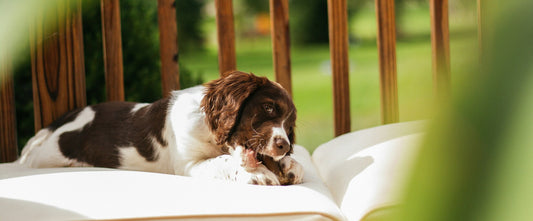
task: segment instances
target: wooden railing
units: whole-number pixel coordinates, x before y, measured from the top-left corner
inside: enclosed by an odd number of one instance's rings
[[[69,1],[74,7],[64,5],[57,18],[57,30],[43,28],[43,15],[37,15],[30,33],[34,109],[36,132],[70,109],[86,106],[85,89],[85,75],[81,13],[81,0]],[[350,132],[350,112],[347,13],[347,0],[328,0],[330,49],[333,78],[334,123],[336,136]],[[399,122],[395,47],[396,37],[394,7],[394,0],[375,0],[378,24],[378,42],[382,119],[383,124]],[[122,49],[121,45],[119,0],[101,0],[104,57],[107,100],[124,100]],[[431,0],[431,35],[433,54],[433,71],[435,91],[438,98],[447,97],[450,92],[450,72],[448,14],[448,0]],[[160,36],[160,47],[163,96],[167,96],[171,90],[179,89],[179,69],[178,64],[179,54],[177,42],[176,9],[173,0],[158,0],[158,12]],[[276,80],[292,94],[291,79],[289,16],[288,0],[270,0],[270,8],[273,51],[273,61]],[[17,159],[17,150],[13,88],[10,61],[3,59],[0,63],[2,80],[0,102],[1,112],[0,116],[1,130],[0,162],[8,162]],[[219,73],[237,69],[232,0],[215,0],[217,29],[219,50]]]
[[[14,93],[11,65],[11,61],[8,60],[9,56],[0,56],[0,83],[1,81],[0,90],[0,137],[0,162],[8,162],[16,160],[17,156],[17,135],[15,113],[15,106]]]

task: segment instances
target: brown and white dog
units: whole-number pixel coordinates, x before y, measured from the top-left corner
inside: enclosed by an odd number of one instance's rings
[[[296,110],[290,96],[280,85],[265,78],[237,71],[234,71],[225,77],[215,80],[204,85],[173,92],[171,98],[164,98],[153,103],[109,102],[90,106],[67,113],[47,127],[40,130],[25,146],[20,157],[15,163],[30,167],[79,167],[90,166],[115,168],[230,180],[235,182],[268,185],[291,184],[301,183],[303,178],[303,167],[290,156],[293,147]],[[264,159],[271,162],[260,164]],[[270,164],[277,165],[266,168]]]

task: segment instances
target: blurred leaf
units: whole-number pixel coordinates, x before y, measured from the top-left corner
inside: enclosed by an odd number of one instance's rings
[[[531,190],[532,180],[530,175],[533,164],[531,160],[533,143],[531,139],[532,105],[533,70],[531,63],[533,56],[533,22],[533,1],[512,0],[503,5],[486,1],[488,18],[484,18],[483,22],[490,22],[489,28],[483,31],[483,49],[484,55],[479,68],[472,64],[472,72],[480,72],[471,76],[466,87],[459,91],[459,95],[436,122],[423,147],[412,178],[412,182],[406,192],[406,202],[400,215],[390,219],[409,220],[530,220],[533,195]]]

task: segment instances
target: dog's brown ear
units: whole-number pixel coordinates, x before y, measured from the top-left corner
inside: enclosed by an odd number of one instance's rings
[[[252,94],[260,87],[268,83],[268,79],[264,77],[260,77],[250,74],[238,71],[233,71],[222,76],[226,76],[210,82],[204,85],[206,86],[205,96],[201,103],[201,107],[204,111],[206,115],[206,121],[212,133],[215,135],[216,143],[220,145],[224,144],[230,137],[234,126],[238,122],[241,109],[247,98]]]

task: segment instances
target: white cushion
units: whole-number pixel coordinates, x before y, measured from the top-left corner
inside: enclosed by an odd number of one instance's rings
[[[304,183],[300,185],[284,186],[262,186],[238,184],[214,180],[203,180],[182,176],[100,168],[64,168],[34,169],[22,168],[9,164],[0,164],[0,212],[2,220],[44,220],[111,219],[202,220],[360,220],[372,214],[377,214],[397,203],[399,189],[401,189],[425,127],[426,122],[410,122],[376,127],[347,134],[334,139],[316,149],[311,160],[309,153],[302,146],[296,146],[293,157],[305,167]]]
[[[17,168],[10,164],[0,165],[0,213],[3,220],[62,220],[85,219],[119,219],[136,218],[204,220],[208,219],[277,220],[340,220],[345,219],[333,201],[329,192],[317,174],[307,151],[302,147],[296,145],[294,157],[304,165],[305,171],[304,183],[300,185],[284,186],[264,186],[237,184],[221,181],[196,179],[189,177],[153,173],[97,168],[61,168],[37,169]]]
[[[318,147],[313,154],[313,161],[324,181],[331,191],[334,200],[348,220],[361,220],[373,211],[378,211],[397,204],[400,191],[403,187],[410,165],[413,160],[426,123],[421,121],[386,125],[349,133],[334,139]]]

